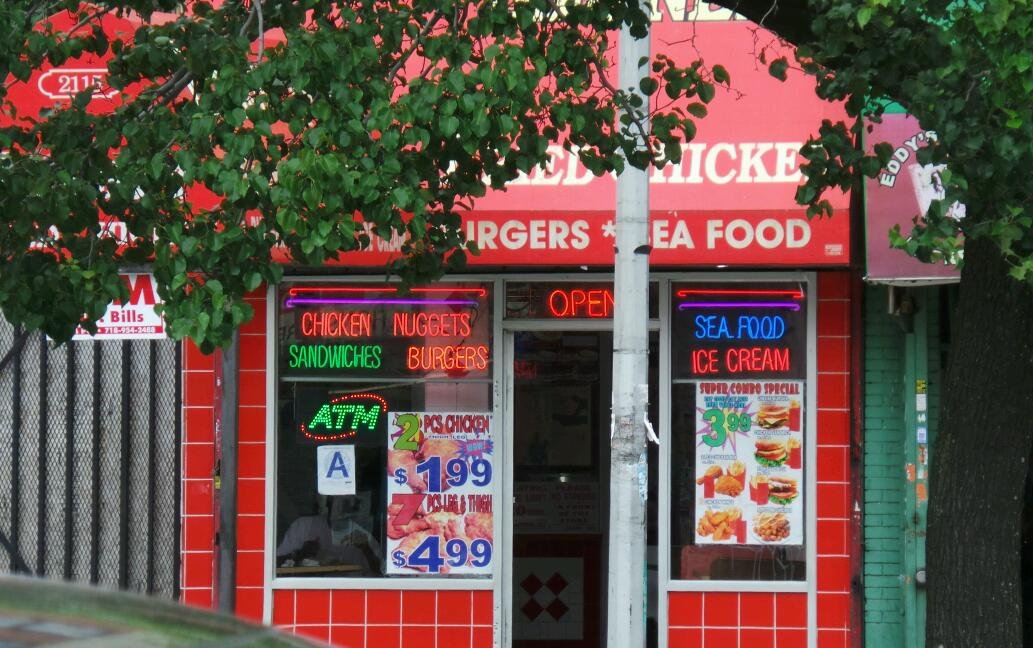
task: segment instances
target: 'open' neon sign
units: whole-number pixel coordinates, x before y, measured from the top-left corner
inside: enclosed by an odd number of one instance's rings
[[[560,318],[612,318],[614,299],[612,291],[607,289],[576,289],[556,289],[549,293],[547,301],[549,310],[553,317]]]

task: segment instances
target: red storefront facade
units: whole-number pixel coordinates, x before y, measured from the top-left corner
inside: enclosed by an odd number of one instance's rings
[[[458,290],[481,290],[473,308],[483,350],[468,350],[470,331],[380,335],[376,329],[412,306],[385,305],[381,268],[394,252],[390,241],[349,257],[329,276],[294,275],[249,297],[257,315],[241,333],[237,611],[243,616],[339,646],[528,646],[597,646],[605,631],[607,374],[612,288],[613,178],[592,178],[569,153],[556,149],[553,164],[478,202],[464,225],[481,250],[469,273],[434,285],[452,298]],[[796,77],[781,85],[732,44],[754,42],[748,25],[724,19],[692,25],[660,21],[654,36],[658,48],[672,47],[694,28],[697,48],[728,67],[738,91],[719,94],[680,166],[654,173],[651,183],[652,263],[650,419],[661,441],[650,456],[650,617],[660,646],[853,646],[861,634],[852,582],[860,576],[858,490],[851,460],[859,389],[856,380],[859,302],[846,195],[833,198],[834,219],[810,223],[792,198],[800,178],[796,151],[823,118],[841,117],[839,110],[815,99],[808,79]],[[314,477],[316,440],[298,441],[317,404],[334,394],[362,391],[386,397],[397,381],[411,391],[383,411],[480,412],[493,421],[491,530],[481,572],[446,575],[433,566],[401,575],[391,568],[392,528],[390,467],[381,454],[369,455],[382,469],[365,492],[379,555],[353,576],[340,561],[310,565],[282,555],[298,473],[284,463],[296,453]],[[183,602],[212,606],[214,583],[215,362],[190,347],[184,360]],[[333,336],[362,338],[391,359],[416,345],[453,348],[411,373],[355,377],[347,360],[337,376],[325,350],[302,351]],[[754,417],[731,436],[740,446],[711,445],[716,421],[701,417],[714,408]],[[371,319],[353,319],[351,333],[340,333],[343,309],[367,308]],[[583,427],[554,402],[589,403]],[[776,422],[758,424],[764,403],[794,412]],[[459,565],[477,564],[468,520]],[[377,295],[358,307],[332,296],[343,291]],[[321,496],[318,515],[334,523],[332,497]],[[305,340],[304,317],[324,327]],[[534,433],[548,422],[551,447]],[[320,301],[301,305],[292,298],[305,293]],[[445,565],[450,557],[434,549],[434,560]],[[750,323],[771,325],[750,334]]]

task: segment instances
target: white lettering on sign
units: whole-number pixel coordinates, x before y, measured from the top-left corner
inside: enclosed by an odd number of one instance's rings
[[[106,68],[54,68],[42,74],[37,81],[37,87],[40,93],[51,99],[69,99],[78,93],[89,89],[93,89],[93,97],[109,98],[115,95],[117,91],[107,85],[106,81],[108,72]]]
[[[723,239],[728,246],[734,249],[744,249],[755,243],[760,247],[767,249],[782,247],[789,249],[801,248],[807,245],[811,238],[810,224],[806,219],[790,218],[783,223],[773,219],[765,219],[754,225],[744,219],[736,219],[726,222],[722,220],[708,220],[706,224],[707,249],[716,249],[719,245],[719,241]]]
[[[322,495],[352,495],[356,494],[355,469],[355,445],[323,445],[317,447],[317,492]]]
[[[507,249],[511,250],[524,249],[552,250],[569,249],[584,250],[589,244],[588,224],[585,220],[537,219],[526,221],[512,219],[499,224],[489,221],[467,221],[467,238],[476,242],[480,249]]]
[[[650,184],[723,184],[771,183],[798,184],[802,177],[799,167],[800,159],[798,153],[802,144],[798,142],[721,142],[712,144],[698,143],[682,144],[682,162],[654,170],[650,176]],[[508,183],[507,187],[536,186],[585,186],[597,178],[580,164],[576,149],[570,152],[558,145],[552,145],[547,150],[548,158],[544,167],[537,167],[527,174],[521,172],[516,179]]]
[[[900,172],[903,163],[907,162],[912,155],[917,153],[918,149],[928,142],[935,142],[939,138],[934,130],[926,130],[918,133],[907,139],[893,151],[891,159],[887,163],[878,178],[880,185],[887,187],[894,187],[896,180],[896,176]]]

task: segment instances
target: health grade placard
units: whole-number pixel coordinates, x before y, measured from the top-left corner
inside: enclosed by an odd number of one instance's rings
[[[798,545],[803,544],[803,406],[804,381],[699,381],[696,389],[695,544]]]
[[[387,527],[386,573],[398,575],[491,575],[493,568],[493,503],[495,487],[492,417],[486,413],[397,412],[388,414]]]

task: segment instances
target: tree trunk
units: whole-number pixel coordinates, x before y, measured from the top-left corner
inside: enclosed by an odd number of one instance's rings
[[[983,646],[1023,646],[1021,561],[1022,515],[1033,431],[1033,289],[1010,278],[998,249],[990,242],[969,240],[965,246],[965,261],[943,394],[941,429],[932,451],[927,552],[928,582],[927,647],[936,648]]]

